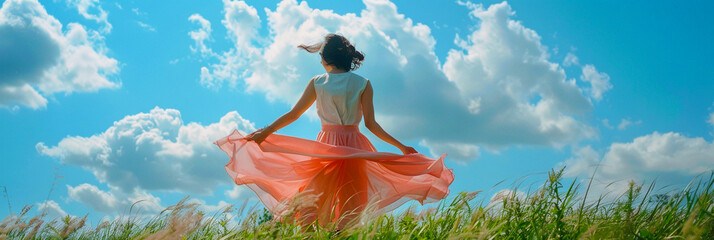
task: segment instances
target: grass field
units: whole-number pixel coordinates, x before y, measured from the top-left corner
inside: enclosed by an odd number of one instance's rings
[[[316,227],[302,228],[294,224],[274,221],[269,213],[263,209],[245,213],[245,207],[229,207],[213,213],[205,213],[198,210],[196,204],[186,204],[186,198],[147,220],[143,220],[130,216],[117,220],[104,222],[95,227],[85,225],[86,218],[69,217],[45,221],[42,216],[25,216],[33,206],[25,206],[20,213],[5,217],[0,226],[0,239],[307,239],[646,239],[714,239],[714,188],[714,171],[692,181],[689,185],[675,192],[654,194],[654,184],[640,185],[630,182],[629,189],[623,194],[609,201],[601,196],[590,196],[590,185],[588,180],[582,186],[577,179],[563,184],[562,175],[563,169],[551,171],[540,187],[520,197],[515,194],[499,196],[495,203],[476,192],[460,193],[449,201],[442,201],[438,207],[417,211],[410,209],[398,214],[383,214],[358,227],[337,231]],[[230,227],[228,214],[244,215],[235,226]]]

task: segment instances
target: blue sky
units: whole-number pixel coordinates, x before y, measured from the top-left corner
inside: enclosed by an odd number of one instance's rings
[[[223,169],[228,157],[209,143],[235,128],[245,131],[268,124],[290,109],[311,76],[322,73],[318,56],[297,51],[294,45],[317,41],[327,32],[342,33],[367,55],[364,66],[355,72],[373,81],[378,122],[397,138],[427,155],[448,154],[446,164],[456,172],[452,192],[486,190],[485,199],[526,175],[529,183],[541,181],[548,170],[565,165],[568,178],[590,176],[594,163],[606,166],[595,178],[610,180],[648,182],[659,176],[659,184],[685,184],[695,176],[714,169],[714,80],[712,3],[584,1],[494,1],[472,2],[428,1],[305,1],[215,1],[209,2],[173,1],[170,6],[162,2],[77,0],[57,1],[5,0],[0,15],[0,112],[1,154],[0,184],[9,194],[0,201],[0,216],[9,215],[8,200],[14,213],[27,204],[39,204],[55,214],[89,215],[94,220],[122,213],[130,200],[147,199],[145,208],[148,213],[172,204],[188,194],[210,210],[251,198],[252,192],[234,186]],[[278,133],[314,139],[320,127],[313,109]],[[380,151],[398,151],[394,148],[361,128]],[[624,184],[615,184],[607,189],[602,183],[601,192],[619,192]],[[55,166],[61,176],[47,200],[54,177]]]

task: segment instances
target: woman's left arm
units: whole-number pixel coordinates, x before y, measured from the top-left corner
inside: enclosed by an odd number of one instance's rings
[[[254,141],[259,144],[268,136],[274,132],[288,125],[296,120],[313,104],[316,99],[316,93],[314,88],[313,79],[311,79],[297,103],[293,107],[292,109],[280,117],[267,127],[260,129],[255,132],[250,134],[246,137],[248,141]]]

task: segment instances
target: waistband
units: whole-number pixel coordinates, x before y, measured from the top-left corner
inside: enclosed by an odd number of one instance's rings
[[[321,130],[324,131],[357,131],[360,129],[359,128],[358,124],[352,125],[329,124],[322,124],[321,126]]]

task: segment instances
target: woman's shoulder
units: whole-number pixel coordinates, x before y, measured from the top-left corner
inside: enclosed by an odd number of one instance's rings
[[[353,76],[363,80],[367,80],[367,78],[363,77],[363,76],[351,71],[349,72],[352,73]]]
[[[336,77],[339,79],[354,79],[350,81],[352,81],[356,80],[364,85],[365,83],[369,81],[368,79],[358,74],[351,71],[347,72],[334,74],[327,73],[319,74],[312,77],[311,80],[316,83],[321,83],[327,81],[327,79],[331,78],[331,75],[333,75],[332,78]]]
[[[370,81],[366,78],[360,75],[353,72],[352,71],[352,75],[353,79],[357,79],[358,81],[357,87],[358,87],[360,92],[362,92],[366,87],[369,82]]]
[[[321,73],[323,74],[318,74],[313,76],[312,79],[324,78],[328,76],[328,73]]]
[[[362,84],[363,88],[365,84],[366,85],[369,80],[361,75],[357,74],[358,73],[351,72],[352,78],[357,79],[361,86]]]
[[[322,73],[324,74],[319,74],[312,77],[311,80],[312,81],[315,83],[324,82],[324,81],[327,77],[327,73]]]

